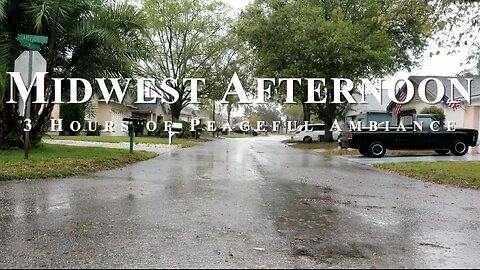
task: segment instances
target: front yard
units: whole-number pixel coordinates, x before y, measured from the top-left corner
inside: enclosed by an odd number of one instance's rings
[[[432,183],[452,185],[465,188],[469,188],[480,189],[480,161],[438,161],[436,162],[409,162],[372,164],[372,166],[386,171]],[[311,143],[296,143],[289,141],[285,141],[289,146],[294,148],[312,150],[326,156],[362,156],[357,150],[339,150],[336,142],[330,143],[321,143],[317,142]],[[439,156],[434,151],[424,150],[419,151],[405,150],[389,150],[386,155],[391,157],[400,156],[417,156],[426,155]]]
[[[39,149],[32,150],[28,161],[23,160],[24,154],[23,150],[11,151],[0,151],[0,181],[64,177],[89,174],[94,172],[119,168],[129,164],[153,158],[158,156],[154,153],[136,151],[134,154],[129,154],[128,150],[87,147],[89,148],[55,145],[42,144]]]
[[[473,161],[467,162],[457,161],[453,162],[449,161],[439,161],[437,162],[415,162],[395,163],[373,164],[374,167],[394,173],[423,180],[429,182],[459,186],[459,187],[480,189],[480,161]]]
[[[50,138],[54,140],[60,140],[81,141],[94,142],[115,143],[119,143],[123,142],[127,143],[130,142],[130,138],[126,136],[117,137],[111,136],[50,136],[45,138]],[[135,140],[136,143],[147,144],[168,144],[168,138],[150,137],[136,137]],[[173,138],[173,144],[181,148],[187,148],[192,147],[198,144],[199,140],[189,139]]]

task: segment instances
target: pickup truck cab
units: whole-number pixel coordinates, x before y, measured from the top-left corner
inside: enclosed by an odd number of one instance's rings
[[[457,129],[454,131],[449,131],[445,128],[440,126],[434,115],[414,115],[412,116],[402,117],[401,121],[406,129],[397,131],[398,127],[389,127],[388,132],[386,127],[381,127],[376,131],[371,131],[368,129],[363,129],[356,131],[343,132],[339,139],[339,146],[343,149],[351,148],[358,149],[362,155],[375,158],[379,158],[384,156],[387,150],[432,150],[441,155],[446,155],[451,152],[453,155],[462,156],[468,153],[470,147],[478,146],[478,131],[473,129]]]

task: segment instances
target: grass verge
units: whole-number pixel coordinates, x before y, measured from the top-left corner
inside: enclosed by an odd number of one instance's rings
[[[373,166],[380,169],[405,176],[415,178],[429,182],[452,185],[465,188],[469,188],[480,189],[480,163],[479,161],[463,162],[437,161],[439,162],[413,162],[397,163],[375,164]]]
[[[30,154],[30,159],[26,161],[23,159],[24,155],[24,151],[0,151],[0,181],[50,178],[59,177],[64,177],[89,174],[94,172],[113,169],[125,166],[132,163],[149,159],[158,156],[154,153],[144,152],[137,152],[129,155],[128,150],[87,147],[79,147],[42,144],[39,149],[32,150]]]
[[[54,140],[66,140],[77,141],[98,142],[113,143],[130,142],[130,138],[126,136],[114,137],[116,136],[50,136],[45,138],[50,138]],[[168,144],[168,138],[150,137],[136,137],[135,140],[136,143],[149,144]],[[188,148],[197,145],[199,141],[190,139],[173,138],[173,144],[182,148]]]
[[[290,142],[292,141],[285,141],[288,143],[291,143],[290,145],[291,147],[299,149],[313,149],[311,150],[320,149],[337,149],[338,145],[338,142],[315,142],[309,143],[297,142],[293,143]]]
[[[418,156],[429,155],[433,156],[434,155],[439,155],[434,152],[435,151],[424,150],[420,150],[416,151],[412,150],[388,150],[386,154],[386,157],[397,156]],[[360,152],[357,150],[344,150],[334,149],[331,151],[327,151],[320,153],[327,156],[361,156]]]

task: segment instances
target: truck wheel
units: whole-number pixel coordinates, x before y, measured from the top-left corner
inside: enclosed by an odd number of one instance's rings
[[[455,141],[453,144],[451,149],[450,149],[452,154],[453,154],[456,156],[462,156],[468,153],[469,149],[465,142],[461,141]]]
[[[370,156],[374,158],[380,158],[384,156],[386,152],[386,149],[383,143],[379,142],[375,142],[371,144],[370,143],[369,152]]]
[[[305,138],[304,136],[303,142],[307,143],[311,143],[313,140],[310,136],[306,136]]]
[[[445,156],[451,151],[447,149],[442,149],[440,150],[435,150],[435,152],[441,156]]]

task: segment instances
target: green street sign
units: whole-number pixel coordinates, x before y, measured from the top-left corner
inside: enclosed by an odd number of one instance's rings
[[[48,43],[48,37],[46,36],[32,35],[20,34],[18,35],[17,36],[17,40],[23,43],[24,42],[34,43],[44,45]]]
[[[40,51],[41,49],[41,45],[34,43],[33,43],[26,41],[21,41],[21,43],[22,47],[23,47],[31,51]]]

